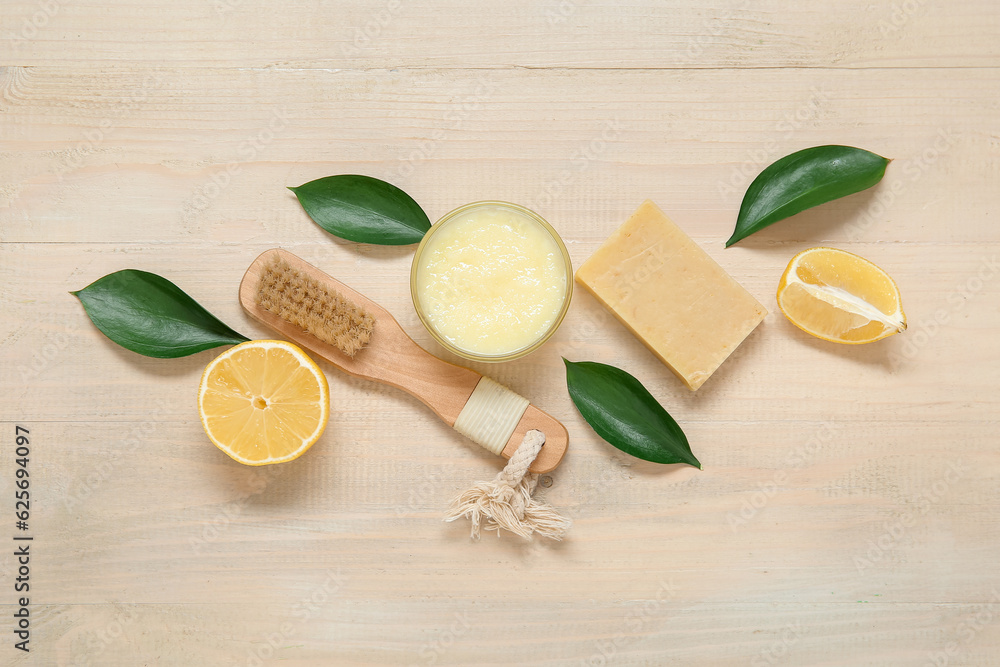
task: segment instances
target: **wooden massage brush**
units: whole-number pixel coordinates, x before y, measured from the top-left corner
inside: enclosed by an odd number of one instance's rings
[[[418,398],[446,423],[492,452],[510,460],[530,430],[540,430],[545,436],[543,445],[528,469],[532,474],[552,471],[561,461],[568,447],[568,432],[560,422],[511,391],[472,370],[443,361],[417,345],[386,309],[288,251],[273,249],[262,253],[249,267],[241,283],[238,299],[250,316],[351,375],[394,386]]]

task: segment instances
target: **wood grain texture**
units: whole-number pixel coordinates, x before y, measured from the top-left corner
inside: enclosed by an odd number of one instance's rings
[[[657,2],[602,0],[514,0],[501,4],[482,4],[473,11],[461,0],[441,0],[430,5],[399,0],[270,3],[265,0],[181,0],[168,4],[151,4],[136,0],[81,1],[77,0],[8,0],[0,29],[9,47],[8,63],[23,65],[131,64],[290,69],[313,68],[375,69],[399,67],[450,67],[691,68],[826,67],[997,66],[1000,50],[995,38],[998,27],[992,0],[968,0],[964,2],[843,0],[834,4],[790,3],[783,0],[726,0],[706,6],[681,0]]]
[[[531,205],[561,231],[583,235],[570,241],[599,241],[646,197],[655,200],[697,238],[728,237],[745,188],[765,165],[788,152],[823,143],[854,142],[893,159],[882,184],[873,190],[830,203],[790,225],[772,227],[744,242],[754,248],[779,242],[905,241],[923,243],[1000,241],[997,227],[957,222],[989,216],[992,200],[987,195],[1000,170],[1000,95],[997,68],[962,70],[962,77],[943,69],[834,71],[794,70],[631,71],[491,70],[360,72],[96,68],[63,69],[9,67],[3,71],[0,133],[9,180],[0,191],[0,241],[160,242],[209,240],[236,243],[333,239],[308,221],[288,187],[336,172],[365,173],[399,183],[421,203],[432,220],[467,202],[501,196]]]
[[[1000,174],[1000,10],[991,0],[810,3],[568,0],[495,4],[236,0],[17,0],[4,3],[0,31],[0,487],[13,511],[14,424],[31,428],[32,653],[16,651],[6,622],[0,664],[49,665],[829,665],[993,666],[1000,663],[1000,458],[997,453],[1000,287],[997,178]],[[405,392],[348,376],[322,361],[333,396],[331,424],[306,457],[264,470],[240,466],[210,444],[199,424],[195,389],[212,351],[173,361],[139,357],[104,339],[69,293],[118,268],[141,268],[168,277],[232,327],[254,338],[274,335],[242,312],[236,292],[246,266],[267,247],[285,247],[384,306],[418,344],[455,363],[424,331],[408,300],[411,249],[357,245],[334,239],[309,221],[285,187],[335,173],[362,173],[393,181],[420,202],[432,220],[468,201],[500,197],[535,208],[562,234],[576,267],[647,197],[655,201],[771,313],[698,393],[691,393],[582,289],[554,340],[527,358],[500,365],[473,364],[567,425],[573,447],[541,495],[575,520],[567,541],[556,545],[490,537],[471,543],[467,526],[440,521],[448,502],[459,489],[497,474],[499,460],[465,440]],[[818,244],[848,249],[881,265],[899,283],[910,327],[902,334],[858,349],[814,340],[785,321],[773,299],[779,276],[793,254]],[[766,164],[794,150],[827,142],[858,145],[893,159],[880,186],[785,220],[725,251],[745,187]],[[590,431],[567,396],[562,358],[612,363],[637,376],[681,424],[705,470],[645,463],[620,453]],[[16,557],[6,548],[0,556],[0,613],[12,620]]]

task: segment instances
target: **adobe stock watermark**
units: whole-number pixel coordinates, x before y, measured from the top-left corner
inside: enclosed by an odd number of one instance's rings
[[[322,610],[323,606],[342,590],[349,579],[339,568],[335,570],[327,570],[325,580],[313,589],[305,596],[293,604],[289,613],[289,619],[282,622],[275,631],[264,634],[246,654],[246,659],[240,663],[246,667],[261,667],[265,662],[277,657],[276,655],[299,630],[302,624],[306,623]]]
[[[436,470],[429,473],[413,476],[423,481],[418,485],[410,485],[408,497],[405,504],[397,505],[395,511],[397,516],[402,516],[408,512],[418,512],[422,508],[440,497],[441,493],[441,483],[445,482],[445,478],[440,471]]]
[[[697,63],[709,47],[719,42],[719,38],[730,32],[730,24],[736,17],[737,12],[746,10],[752,6],[752,0],[742,0],[739,5],[728,9],[725,13],[714,15],[703,20],[701,24],[702,33],[690,39],[687,48],[682,51],[675,51],[676,64],[689,65]],[[714,7],[710,14],[716,14]]]
[[[226,14],[238,8],[243,4],[244,0],[212,0],[212,6],[217,15],[224,18]]]
[[[42,0],[36,4],[37,10],[29,17],[24,17],[19,33],[12,32],[8,33],[8,40],[14,48],[20,48],[37,37],[40,31],[48,26],[51,20],[57,16],[69,0]]]
[[[774,129],[780,136],[767,142],[762,146],[748,150],[742,163],[732,168],[728,178],[717,182],[717,190],[720,196],[738,195],[742,196],[750,183],[766,166],[770,164],[783,148],[806,123],[819,117],[823,105],[830,101],[830,94],[823,89],[815,86],[811,88],[809,98],[793,111],[785,113],[782,118],[775,124]]]
[[[168,405],[160,402],[147,419],[132,426],[122,441],[122,448],[106,456],[89,471],[76,476],[74,483],[66,490],[63,500],[64,509],[70,512],[85,503],[94,493],[99,488],[110,479],[117,469],[128,459],[128,455],[133,453],[157,431],[161,423],[151,418],[166,416]]]
[[[638,257],[631,257],[624,261],[621,268],[621,273],[615,281],[614,286],[615,291],[623,299],[627,300],[635,296],[635,292],[657,274],[667,263],[668,254],[665,250],[662,242],[658,241],[657,243],[646,249]]]
[[[421,141],[414,147],[400,155],[386,180],[398,184],[404,182],[411,177],[418,167],[424,162],[431,159],[438,152],[441,143],[448,133],[459,130],[476,112],[484,109],[484,103],[492,97],[499,87],[497,83],[484,77],[479,77],[473,92],[450,104],[443,118],[448,127],[436,127],[428,138]]]
[[[845,226],[848,241],[857,242],[874,226],[879,222],[900,196],[923,178],[937,163],[940,158],[951,150],[961,137],[957,131],[951,128],[938,129],[933,141],[916,157],[901,161],[899,166],[893,168],[893,172],[898,172],[901,176],[895,176],[885,185],[877,189],[874,196],[857,219]]]
[[[927,347],[951,321],[958,314],[983,293],[1000,272],[1000,262],[997,255],[981,258],[974,272],[958,284],[946,295],[947,308],[939,308],[932,314],[910,325],[901,340],[899,351],[893,350],[888,356],[891,370],[896,371],[906,363],[915,359],[923,349]]]
[[[853,563],[860,574],[881,563],[902,547],[902,541],[911,528],[917,525],[919,517],[925,516],[933,506],[942,501],[954,484],[963,478],[965,471],[964,461],[958,460],[949,463],[943,476],[913,498],[909,504],[915,507],[915,511],[905,510],[895,520],[883,522],[883,530],[877,537],[867,540],[865,552],[853,555]]]
[[[285,106],[272,110],[267,125],[241,142],[237,149],[239,160],[230,162],[222,169],[216,172],[203,184],[196,187],[188,201],[182,207],[182,220],[187,225],[208,209],[214,200],[220,196],[231,184],[234,177],[242,172],[243,164],[252,161],[275,140],[278,134],[289,126],[288,117]]]
[[[595,478],[583,480],[577,479],[575,485],[577,492],[577,497],[584,500],[596,497],[602,497],[602,493],[609,488],[621,488],[620,485],[633,477],[629,469],[633,463],[612,454],[606,464],[600,466],[599,473]],[[574,502],[574,508],[579,507],[580,501]]]
[[[890,7],[890,12],[883,18],[878,21],[877,26],[882,37],[887,37],[893,35],[901,30],[920,14],[927,4],[929,0],[904,0],[901,2],[893,2]]]
[[[545,17],[549,26],[554,26],[565,23],[577,12],[578,8],[577,3],[572,0],[559,0],[558,4],[545,8]]]
[[[993,586],[990,602],[980,605],[974,611],[964,617],[954,630],[954,640],[948,642],[942,649],[929,652],[923,667],[950,667],[953,659],[961,655],[976,639],[985,629],[1000,620],[1000,590]]]
[[[601,125],[601,131],[596,136],[580,145],[569,157],[570,166],[562,170],[553,177],[546,180],[543,184],[541,190],[526,204],[529,209],[536,210],[549,206],[584,172],[590,168],[592,162],[602,157],[608,150],[610,143],[620,138],[627,127],[617,116],[612,119],[604,121]]]
[[[418,652],[419,662],[410,663],[410,667],[419,667],[419,665],[435,665],[448,650],[455,645],[456,641],[468,633],[472,627],[467,612],[454,613],[454,620],[447,626],[434,631],[434,638],[422,645]]]
[[[237,521],[253,498],[263,493],[272,481],[281,476],[286,468],[282,466],[267,466],[261,471],[254,470],[251,480],[252,489],[250,493],[234,501],[227,503],[217,512],[213,518],[203,524],[199,537],[189,537],[189,544],[194,554],[201,554],[204,548],[216,541]]]
[[[26,356],[27,362],[18,364],[17,368],[21,381],[25,382],[35,379],[47,371],[60,360],[70,344],[73,337],[80,333],[84,326],[89,327],[90,322],[82,314],[72,319],[72,323],[63,331],[59,331],[47,336],[37,344],[30,354]],[[113,284],[121,287],[122,273],[116,272],[103,277],[105,284]],[[65,319],[57,319],[52,326],[57,328],[63,326]],[[31,330],[36,332],[42,327],[42,323],[32,323]]]
[[[757,489],[744,497],[738,512],[728,512],[727,523],[733,533],[746,526],[766,507],[788,481],[788,469],[804,468],[823,448],[831,443],[839,426],[831,422],[824,421],[804,443],[789,450],[784,459],[782,467],[774,472],[769,480],[757,483]]]
[[[100,662],[94,662],[99,658],[111,647],[123,640],[127,627],[136,621],[139,616],[136,606],[132,605],[127,606],[115,605],[116,611],[113,618],[98,630],[88,631],[85,636],[85,646],[83,650],[75,649],[70,667],[89,667],[106,663]]]
[[[73,318],[72,323],[63,331],[58,331],[45,337],[41,342],[37,343],[31,353],[25,357],[19,354],[27,362],[18,364],[17,368],[21,381],[25,382],[35,379],[47,371],[60,360],[65,352],[69,347],[73,337],[80,333],[85,326],[89,329],[90,321],[84,317],[82,311],[80,316]],[[123,276],[119,271],[106,275],[103,279],[106,285],[115,285],[121,288]],[[40,321],[31,324],[31,330],[36,332],[44,325]],[[55,329],[64,325],[65,319],[56,319],[52,325]]]
[[[71,338],[81,331],[82,325],[79,321],[75,321],[73,325],[64,332],[57,332],[47,337],[42,343],[38,344],[28,356],[26,363],[18,363],[17,370],[23,383],[34,379],[41,375],[60,359],[70,344]]]
[[[639,639],[639,633],[646,631],[651,621],[662,616],[668,602],[676,596],[677,589],[672,579],[666,580],[661,578],[653,598],[645,601],[642,605],[628,610],[623,619],[623,629],[607,639],[598,640],[595,644],[595,650],[591,655],[581,660],[579,664],[583,667],[605,667],[613,662],[623,648]]]
[[[97,151],[123,120],[129,117],[139,106],[147,101],[151,92],[162,87],[165,78],[159,73],[145,75],[138,88],[132,90],[103,118],[99,121],[97,126],[83,132],[83,139],[75,144],[73,148],[61,155],[55,173],[58,181],[62,182],[68,172],[82,167],[86,156]]]
[[[751,661],[751,667],[772,667],[781,663],[788,655],[791,650],[801,639],[805,633],[801,622],[784,625],[778,638],[763,648]]]
[[[555,345],[559,348],[561,356],[579,352],[608,333],[607,327],[611,326],[612,317],[604,307],[596,304],[592,307],[589,307],[582,315],[581,321],[574,323],[572,327],[563,327],[560,331],[572,331],[573,338],[566,340],[556,339]]]
[[[346,56],[356,56],[361,55],[362,51],[374,47],[383,35],[383,31],[387,28],[400,13],[404,4],[402,0],[387,0],[380,9],[375,10],[369,17],[362,26],[355,26],[351,28],[350,33],[351,40],[347,43],[341,43],[341,55]]]

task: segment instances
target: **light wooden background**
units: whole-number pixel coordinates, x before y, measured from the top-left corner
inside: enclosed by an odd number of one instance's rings
[[[998,443],[1000,12],[994,0],[669,1],[509,0],[503,3],[298,0],[4,0],[0,16],[0,422],[0,535],[13,532],[14,424],[30,427],[32,440],[32,653],[12,648],[14,548],[3,548],[0,663],[42,665],[1000,665],[1000,506]],[[693,395],[581,289],[558,336],[531,357],[486,371],[568,424],[571,451],[543,494],[576,522],[565,544],[526,544],[508,535],[470,542],[465,525],[442,523],[443,508],[461,486],[493,476],[500,466],[399,392],[348,379],[329,366],[334,415],[324,437],[298,462],[263,470],[239,466],[209,444],[198,422],[195,391],[211,351],[180,360],[147,360],[102,338],[68,292],[118,268],[137,267],[167,276],[235,328],[259,338],[270,334],[244,317],[236,298],[239,278],[258,252],[279,245],[298,253],[385,305],[419,342],[442,354],[420,326],[407,294],[410,248],[366,247],[338,241],[311,224],[285,187],[335,173],[362,173],[391,180],[416,197],[432,219],[468,201],[498,197],[534,207],[563,234],[577,266],[646,198],[653,198],[772,313],[702,390]],[[900,284],[911,327],[905,334],[869,346],[840,347],[807,337],[777,313],[773,292],[789,257],[815,244],[850,249],[883,266]],[[825,143],[851,143],[895,159],[881,185],[772,227],[725,251],[743,192],[763,166],[793,150]],[[705,469],[647,464],[619,453],[590,431],[568,399],[560,357],[613,363],[636,375],[681,423]]]

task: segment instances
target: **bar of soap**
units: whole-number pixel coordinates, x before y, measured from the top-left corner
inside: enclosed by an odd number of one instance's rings
[[[727,273],[651,201],[647,199],[638,209],[577,271],[576,278],[693,391],[702,385],[766,316],[766,309]]]

